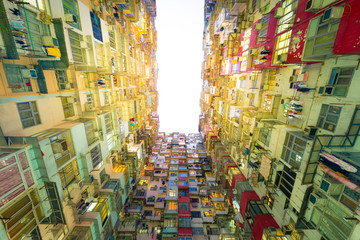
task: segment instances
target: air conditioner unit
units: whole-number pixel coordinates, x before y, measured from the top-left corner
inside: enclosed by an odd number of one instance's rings
[[[313,204],[314,205],[319,205],[321,206],[326,204],[326,200],[327,200],[325,196],[322,196],[316,193],[311,193],[309,197],[309,202]]]
[[[276,18],[282,18],[280,17],[284,16],[285,9],[280,7],[274,10],[274,14],[273,17]]]
[[[262,23],[256,23],[254,27],[255,30],[261,30],[263,26],[262,27]]]
[[[80,41],[80,47],[83,49],[89,49],[91,47],[90,43],[89,43],[86,41]]]
[[[73,88],[73,83],[66,83],[65,85],[66,89],[70,89]]]
[[[37,78],[37,74],[35,69],[21,69],[21,74],[23,78]]]
[[[292,75],[294,76],[290,76],[289,81],[290,82],[296,82],[298,77],[297,75]]]
[[[306,5],[305,11],[306,11],[310,12],[315,11],[319,9],[321,9],[323,1],[324,0],[309,0]]]
[[[93,104],[87,103],[85,105],[85,111],[93,111],[94,109],[94,108]]]
[[[342,17],[344,8],[342,7],[334,7],[327,9],[324,13],[323,17],[323,21],[326,21],[334,19],[340,19]]]
[[[76,98],[72,97],[68,97],[67,100],[68,103],[75,103],[76,102]]]
[[[65,14],[65,22],[70,23],[77,23],[77,17],[75,15],[71,14]]]
[[[65,140],[57,140],[51,143],[53,151],[55,154],[58,153],[62,153],[68,150],[68,148],[67,144]]]
[[[337,180],[330,178],[326,178],[321,181],[321,183],[320,188],[326,192],[327,194],[332,195],[340,195],[341,193],[343,188],[343,184],[340,184]]]
[[[257,54],[257,48],[250,48],[249,53],[250,55],[254,55]]]
[[[58,44],[57,39],[52,37],[53,36],[42,36],[42,42],[44,46],[58,46]]]
[[[304,133],[309,136],[315,136],[315,135],[317,131],[317,127],[315,126],[306,126],[304,129]]]

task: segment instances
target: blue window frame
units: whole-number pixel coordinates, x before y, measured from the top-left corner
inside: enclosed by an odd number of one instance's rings
[[[70,14],[74,15],[74,16],[76,20],[77,21],[73,21],[75,22],[70,24],[70,25],[80,30],[81,30],[80,18],[79,13],[79,9],[78,5],[77,0],[63,0],[64,15],[65,14]]]
[[[35,100],[30,102],[25,102],[17,103],[18,110],[23,127],[24,128],[26,128],[41,124],[40,117]]]
[[[94,38],[102,42],[103,41],[102,37],[101,26],[100,18],[92,12],[90,12],[90,14],[92,26]]]

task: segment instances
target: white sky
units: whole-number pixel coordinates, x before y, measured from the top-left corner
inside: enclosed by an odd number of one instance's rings
[[[160,119],[160,131],[169,133],[174,132],[193,133],[198,132],[198,126],[200,110],[199,103],[200,99],[202,82],[201,77],[201,68],[203,59],[202,44],[204,0],[156,0],[157,10],[156,27],[158,36],[157,49],[157,58],[159,69],[158,79],[159,105],[158,111]]]

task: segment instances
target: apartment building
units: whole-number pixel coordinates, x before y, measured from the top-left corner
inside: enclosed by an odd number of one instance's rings
[[[121,218],[126,204],[145,162],[149,161],[159,125],[157,113],[157,93],[156,30],[155,25],[156,5],[154,0],[138,1],[41,0],[11,1],[0,0],[1,23],[0,38],[1,59],[0,68],[0,159],[1,166],[0,205],[0,239],[118,239]]]
[[[226,192],[230,194],[231,203],[235,216],[237,230],[241,239],[343,239],[359,239],[359,207],[360,199],[359,184],[355,177],[359,164],[357,156],[359,150],[359,97],[357,93],[359,73],[358,64],[359,46],[357,42],[360,32],[357,25],[359,5],[358,1],[346,0],[342,1],[294,0],[258,0],[206,1],[204,11],[204,31],[203,40],[204,60],[202,68],[203,88],[200,102],[201,112],[199,126],[208,155],[212,161],[216,181],[220,181]]]

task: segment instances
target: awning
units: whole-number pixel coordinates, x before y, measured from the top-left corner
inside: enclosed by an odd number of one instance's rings
[[[189,236],[193,236],[192,228],[188,228],[180,227],[178,229],[178,236],[180,237]]]
[[[263,230],[269,227],[274,227],[278,229],[280,228],[279,226],[271,215],[267,214],[262,214],[264,215],[259,215],[255,216],[255,219],[252,231],[253,233],[253,239],[256,240],[262,240]]]
[[[255,191],[246,191],[242,192],[240,204],[240,212],[243,218],[247,208],[248,202],[252,200],[256,201],[260,201],[260,199],[258,195],[257,195]]]

